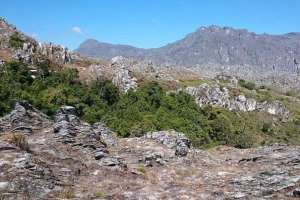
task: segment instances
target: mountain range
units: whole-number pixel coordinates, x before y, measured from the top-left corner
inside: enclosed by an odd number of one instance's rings
[[[60,45],[41,43],[23,33],[0,16],[0,196],[0,200],[59,199],[129,200],[138,199],[148,200],[161,199],[276,199],[287,200],[300,198],[300,77],[292,71],[298,65],[299,47],[299,34],[293,33],[280,36],[258,35],[247,31],[216,27],[201,28],[184,39],[157,49],[141,49],[124,45],[115,45],[89,40],[84,43],[78,51],[87,56],[112,60],[91,59],[70,51]],[[262,78],[273,86],[260,85],[232,76],[234,73],[258,80]],[[211,79],[200,78],[205,71],[219,75]],[[285,92],[273,89],[275,81],[289,90]],[[219,74],[226,71],[230,76]]]
[[[236,29],[228,27],[210,26],[208,27],[201,27],[196,31],[187,35],[185,38],[158,48],[146,49],[138,48],[127,45],[118,45],[100,42],[93,39],[89,39],[83,42],[75,51],[85,56],[96,58],[102,58],[109,59],[116,56],[122,56],[140,59],[152,60],[154,63],[163,64],[180,65],[197,68],[208,65],[214,68],[218,66],[250,66],[253,70],[264,71],[269,71],[274,70],[281,71],[296,72],[298,64],[300,60],[300,33],[289,33],[281,35],[258,34],[242,29]]]

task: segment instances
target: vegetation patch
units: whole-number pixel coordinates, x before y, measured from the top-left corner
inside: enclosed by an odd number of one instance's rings
[[[89,85],[86,85],[78,81],[78,72],[74,69],[62,69],[55,72],[50,70],[48,64],[41,64],[38,68],[39,73],[32,77],[29,69],[25,64],[17,62],[6,63],[0,70],[0,114],[3,115],[10,111],[10,105],[17,100],[26,100],[34,106],[49,116],[53,116],[59,107],[63,105],[75,106],[82,120],[92,123],[102,121],[122,137],[137,136],[141,136],[149,131],[155,131],[173,129],[184,133],[192,142],[195,147],[206,148],[212,147],[218,145],[228,145],[242,148],[246,148],[254,146],[273,142],[300,143],[299,123],[300,121],[300,106],[291,100],[284,99],[284,103],[288,106],[290,110],[294,110],[293,118],[290,122],[286,123],[277,122],[271,129],[263,123],[273,123],[272,117],[261,113],[251,112],[234,112],[219,108],[215,108],[208,106],[201,109],[196,103],[193,97],[183,92],[167,92],[158,82],[149,82],[144,84],[135,91],[130,90],[125,94],[120,93],[118,89],[108,80],[100,78]],[[244,89],[251,92],[254,95],[262,94],[260,91]]]
[[[29,145],[26,138],[23,134],[12,134],[9,140],[9,142],[15,145],[21,149],[21,150],[29,152],[30,150]]]
[[[140,173],[145,174],[146,174],[146,170],[144,165],[139,165],[139,167],[137,169]]]
[[[256,89],[256,84],[252,82],[246,81],[242,79],[241,78],[238,82],[238,84],[242,87],[249,89],[247,90],[252,90]]]
[[[21,39],[21,37],[16,33],[14,33],[10,38],[9,43],[10,47],[15,48],[13,49],[18,49],[22,48],[25,41],[26,40]]]

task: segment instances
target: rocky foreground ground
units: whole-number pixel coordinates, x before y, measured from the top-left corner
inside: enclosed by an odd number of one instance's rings
[[[300,147],[281,145],[275,145],[243,150],[224,146],[209,150],[201,150],[192,148],[189,141],[183,134],[172,131],[165,131],[149,133],[139,138],[117,138],[114,133],[100,123],[90,125],[79,120],[73,107],[66,106],[59,109],[54,120],[52,120],[25,102],[18,102],[12,112],[0,120],[0,199],[127,199],[190,199],[295,199],[300,198]]]

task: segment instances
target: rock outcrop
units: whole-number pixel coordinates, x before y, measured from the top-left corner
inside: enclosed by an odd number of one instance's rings
[[[131,66],[129,64],[131,63],[126,58],[120,56],[112,58],[112,64],[111,64],[114,70],[113,75],[112,82],[120,89],[124,92],[126,92],[130,89],[134,89],[133,90],[137,88],[137,80],[133,75],[131,70],[130,69]]]
[[[0,18],[0,49],[4,49],[12,51],[12,57],[22,61],[29,64],[33,64],[40,63],[44,61],[48,60],[58,65],[62,65],[71,62],[76,55],[68,51],[68,49],[63,47],[59,45],[55,45],[51,43],[49,44],[43,43],[39,43],[34,39],[24,34],[16,29],[16,27],[8,23],[4,18]]]
[[[239,199],[279,199],[286,200],[299,198],[300,170],[300,148],[296,146],[279,145],[279,144],[244,150],[221,146],[210,150],[201,150],[192,148],[189,140],[181,133],[174,131],[167,131],[151,132],[142,137],[124,138],[118,138],[114,136],[113,132],[101,123],[90,125],[79,120],[74,107],[64,106],[59,109],[53,121],[39,112],[26,102],[18,102],[12,112],[0,120],[0,198],[9,200],[28,199],[150,199]],[[32,128],[32,132],[28,135],[26,130],[19,130],[17,134],[21,134],[27,140],[19,140],[28,143],[28,149],[23,149],[21,143],[11,139],[16,136],[12,131],[16,124],[25,125]]]
[[[175,149],[175,155],[178,156],[183,157],[187,155],[189,150],[191,146],[191,143],[189,139],[185,137],[186,136],[182,133],[179,133],[173,130],[169,131],[165,131],[153,132],[147,133],[144,137],[148,139],[152,139],[165,145],[169,148],[174,149]]]
[[[44,127],[49,125],[50,121],[49,117],[44,114],[31,106],[28,102],[24,101],[20,101],[15,103],[14,107],[11,113],[7,115],[0,119],[0,130],[4,132],[20,132],[30,134],[34,131],[32,130],[38,130],[43,128]]]
[[[252,98],[247,98],[241,94],[235,97],[231,97],[229,90],[225,87],[220,87],[219,85],[215,85],[211,86],[207,84],[203,84],[197,87],[187,87],[185,90],[187,93],[195,97],[197,104],[201,107],[205,105],[209,105],[226,108],[231,111],[236,110],[247,112],[257,111],[260,112],[265,112],[275,116],[279,119],[283,121],[287,121],[289,117],[289,112],[287,108],[279,101],[269,102],[265,101],[263,102],[259,102]]]
[[[66,144],[69,144],[73,147],[81,147],[86,150],[97,160],[104,166],[117,166],[126,167],[126,164],[122,160],[117,158],[111,157],[107,154],[109,153],[106,147],[110,144],[112,146],[116,144],[116,140],[114,138],[113,133],[102,124],[101,123],[97,123],[92,126],[90,124],[81,122],[79,118],[76,113],[76,109],[71,106],[64,106],[60,108],[55,116],[55,122],[53,127],[54,133],[58,134],[60,141]]]

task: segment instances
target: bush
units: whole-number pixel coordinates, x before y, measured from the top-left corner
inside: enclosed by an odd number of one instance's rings
[[[262,129],[263,132],[266,133],[270,133],[272,130],[272,124],[270,123],[264,123]]]
[[[98,78],[96,82],[92,85],[92,92],[98,94],[101,99],[105,101],[106,101],[107,104],[112,105],[118,101],[119,99],[119,91],[117,87],[113,85],[114,84],[110,81],[104,78]]]
[[[90,123],[102,121],[122,137],[137,136],[141,136],[150,131],[175,129],[177,131],[185,133],[195,147],[211,147],[217,145],[229,145],[241,148],[245,148],[255,145],[254,135],[259,134],[263,137],[269,137],[263,132],[270,132],[270,128],[267,124],[263,125],[264,118],[258,118],[258,113],[231,112],[224,109],[216,108],[209,106],[201,108],[197,105],[193,97],[183,92],[173,93],[167,93],[158,83],[152,82],[139,87],[136,91],[130,90],[126,94],[121,94],[111,81],[101,78],[97,80],[90,85],[84,85],[78,81],[78,72],[74,69],[66,69],[53,72],[47,63],[40,65],[35,79],[32,78],[29,69],[25,64],[17,62],[6,63],[4,67],[0,69],[0,115],[6,114],[10,109],[10,105],[17,100],[26,100],[41,111],[52,117],[60,106],[64,105],[68,105],[76,107],[80,118]],[[296,139],[299,128],[295,121],[289,124],[280,126],[280,129],[276,131],[281,133],[283,137],[277,140],[282,140],[287,138],[291,135]],[[19,145],[26,149],[26,142],[19,138],[13,140]],[[243,85],[249,85],[244,82]],[[255,88],[253,87],[244,86],[250,88]]]
[[[143,165],[139,165],[137,169],[140,173],[145,174],[146,174],[146,170],[144,166]]]
[[[297,95],[298,94],[294,91],[288,91],[284,94],[287,96],[289,96],[296,97]]]
[[[22,48],[25,41],[22,39],[21,40],[20,36],[16,33],[14,34],[10,37],[9,43],[10,47],[17,49]]]
[[[256,89],[256,84],[255,83],[246,81],[242,79],[241,78],[238,82],[240,86],[245,88],[249,90],[252,90]]]
[[[237,134],[232,138],[231,145],[237,148],[239,148],[243,149],[252,147],[255,143],[255,139],[253,135],[247,132],[242,132]]]

